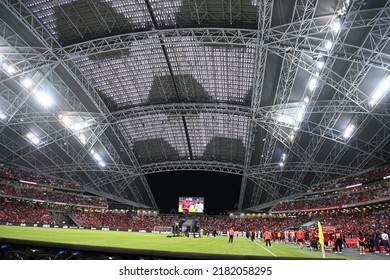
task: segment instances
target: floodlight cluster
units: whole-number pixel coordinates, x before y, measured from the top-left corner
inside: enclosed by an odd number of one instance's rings
[[[91,149],[90,153],[94,159],[98,162],[99,166],[104,167],[106,166],[106,164],[103,160],[99,153],[93,149]]]
[[[283,152],[281,156],[281,158],[279,162],[279,166],[282,167],[284,167],[285,163],[287,159],[287,157],[286,153]]]
[[[65,115],[59,114],[59,119],[63,124],[67,128],[72,131],[72,132],[82,145],[86,145],[87,143],[87,138],[83,131],[84,130],[90,125],[81,118],[77,117],[72,117]]]
[[[1,67],[0,70],[5,72],[11,80],[19,84],[23,92],[28,92],[26,100],[31,97],[34,97],[39,105],[47,109],[54,107],[55,102],[50,92],[49,92],[52,86],[45,76],[39,71],[35,71],[32,67],[32,71],[23,71],[18,68],[16,61],[20,62],[22,59],[11,47],[7,52],[7,58],[4,54],[0,54],[0,63]],[[74,135],[82,145],[87,145],[87,135],[85,135],[84,130],[89,126],[89,122],[84,122],[80,117],[76,118],[72,118],[60,115],[59,119]],[[29,131],[24,136],[27,140],[36,146],[42,145],[42,139],[36,131]],[[4,121],[7,117],[6,112],[0,111],[0,119]],[[98,163],[102,166],[106,165],[100,162]],[[9,43],[5,42],[6,46]],[[1,37],[0,40],[4,40]]]
[[[5,72],[7,76],[11,78],[19,84],[23,90],[28,91],[29,95],[34,97],[40,105],[46,108],[53,106],[54,102],[50,94],[49,94],[41,87],[42,77],[38,78],[40,74],[37,72],[35,76],[35,80],[28,76],[24,76],[20,75],[21,71],[13,60],[20,60],[20,58],[10,50],[8,58],[4,54],[0,54],[0,70]],[[28,141],[37,146],[41,144],[41,141],[38,136],[31,132],[28,132],[25,136]],[[7,117],[6,113],[0,110],[0,120],[4,121]]]
[[[370,105],[373,106],[377,104],[384,96],[386,94],[387,94],[390,88],[390,75],[382,79],[382,80],[373,92],[370,99]]]
[[[355,129],[355,126],[352,124],[350,124],[345,130],[343,134],[343,137],[346,139],[350,137],[351,137],[351,136]]]
[[[0,120],[5,120],[7,117],[5,113],[0,110]]]
[[[39,145],[41,141],[40,140],[36,135],[31,132],[28,132],[26,135],[26,137],[29,141],[35,145]]]
[[[5,72],[8,76],[11,76],[19,72],[21,72],[20,71],[17,66],[12,63],[9,59],[2,54],[0,52],[0,69]]]

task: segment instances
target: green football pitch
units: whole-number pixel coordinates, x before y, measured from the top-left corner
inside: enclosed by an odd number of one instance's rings
[[[159,251],[216,254],[225,255],[230,254],[235,255],[267,257],[318,258],[322,258],[321,252],[317,251],[310,251],[307,247],[300,249],[298,245],[272,243],[272,247],[266,247],[264,242],[252,242],[248,239],[244,238],[235,238],[233,243],[229,244],[227,236],[220,236],[214,239],[212,236],[200,238],[186,237],[181,237],[167,238],[167,234],[146,233],[115,231],[107,231],[82,229],[42,228],[11,226],[0,226],[0,240],[2,238],[70,244],[86,245],[90,246],[119,248],[124,249],[141,249]],[[325,257],[332,258],[341,258],[345,259],[345,256],[341,256],[327,252]]]

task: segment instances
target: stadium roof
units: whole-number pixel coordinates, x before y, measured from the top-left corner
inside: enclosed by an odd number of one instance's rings
[[[0,2],[0,161],[25,167],[41,173],[79,182],[89,191],[137,207],[158,207],[145,175],[154,173],[182,170],[222,172],[243,175],[238,209],[256,209],[285,197],[291,197],[313,185],[359,172],[388,162],[390,157],[390,107],[388,93],[390,86],[390,2],[382,0],[371,1],[353,0],[240,0],[234,1],[216,0],[6,0]]]

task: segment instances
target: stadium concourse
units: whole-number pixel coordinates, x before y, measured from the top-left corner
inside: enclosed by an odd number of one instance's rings
[[[108,231],[169,234],[173,236],[225,235],[232,226],[237,237],[250,237],[262,244],[265,231],[286,248],[295,248],[297,229],[304,228],[306,246],[317,248],[318,222],[322,222],[330,253],[341,243],[346,256],[361,258],[387,258],[390,221],[390,0],[133,0],[2,0],[0,4],[0,224],[0,258],[37,258],[22,251],[29,246],[60,246],[44,240],[13,240],[3,236],[10,229],[27,231],[32,228],[66,228],[74,232]],[[75,258],[71,247],[44,254],[43,258],[64,258]],[[286,249],[284,257],[303,257]],[[359,235],[366,254],[357,250]],[[305,250],[306,257],[317,256]]]

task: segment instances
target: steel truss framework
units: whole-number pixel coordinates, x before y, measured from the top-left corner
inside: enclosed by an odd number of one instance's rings
[[[296,0],[290,22],[272,27],[275,5],[273,0],[256,1],[257,27],[249,28],[234,27],[245,20],[236,1],[223,1],[224,10],[220,20],[230,23],[229,27],[206,27],[213,17],[208,10],[208,1],[188,1],[189,16],[187,25],[181,28],[160,28],[172,19],[155,12],[162,8],[158,2],[148,6],[152,29],[127,32],[114,36],[108,35],[98,39],[84,40],[63,47],[22,1],[8,0],[1,3],[0,35],[3,60],[14,62],[17,72],[12,75],[0,70],[1,111],[8,117],[0,125],[1,161],[23,166],[42,173],[61,177],[81,183],[91,192],[138,207],[158,207],[144,175],[152,173],[186,170],[224,172],[243,176],[238,207],[254,209],[260,204],[275,201],[302,192],[311,184],[321,183],[361,171],[375,164],[382,164],[389,161],[390,105],[386,99],[375,107],[369,104],[374,86],[366,87],[373,75],[385,77],[390,69],[390,2],[385,0],[381,8],[365,9],[359,1],[354,1],[348,6],[341,0],[331,13],[320,16],[316,14],[320,0]],[[140,47],[159,50],[155,66],[165,65],[161,73],[171,78],[159,81],[159,93],[170,102],[156,103],[145,101],[127,108],[112,108],[93,85],[93,81],[83,71],[79,63],[98,55],[107,60],[114,53],[123,60],[128,52],[140,52]],[[216,54],[222,48],[236,48],[235,52],[254,60],[249,103],[231,101],[229,96],[221,102],[212,99],[199,101],[185,100],[195,95],[186,75],[180,69],[188,62],[173,56],[186,46],[199,50],[209,48]],[[180,119],[190,160],[183,157],[176,161],[166,160],[141,164],[133,148],[136,141],[122,126],[133,119],[141,120],[160,116]],[[236,138],[243,141],[243,163],[199,159],[199,153],[190,130],[198,127],[190,121],[192,116],[220,116],[223,125],[227,125],[226,118],[233,117],[248,125],[248,129],[235,128]],[[62,104],[45,111],[31,103],[34,95],[20,85],[20,80],[29,75],[36,85],[48,87],[60,97]],[[62,124],[60,115],[82,119],[90,124],[76,132]],[[305,116],[298,124],[282,122],[277,118],[282,115],[294,116],[309,95],[310,100],[305,103]],[[270,82],[266,79],[266,73],[275,60],[281,62],[277,78]],[[26,141],[26,135],[31,130],[40,134],[40,143],[37,147]],[[305,87],[297,94],[299,84],[305,84],[317,72],[317,87],[313,90]],[[95,163],[90,150],[98,150],[104,157],[106,163],[104,168]],[[358,127],[348,140],[343,137],[346,122]],[[75,24],[71,28],[73,36],[83,38],[91,29],[79,30]],[[366,34],[358,45],[349,39],[364,28]],[[271,82],[275,85],[271,101],[267,103],[265,96]],[[99,30],[113,31],[118,21],[111,27],[101,20]],[[342,31],[334,33],[332,26],[336,20],[342,21]],[[232,136],[224,130],[209,129],[213,135]],[[363,134],[374,124],[377,128],[369,138]],[[281,169],[279,162],[282,153],[286,154],[287,160]],[[330,50],[324,47],[325,39],[334,43]],[[85,135],[87,144],[82,144],[77,138],[81,134]],[[29,32],[33,39],[29,40],[21,37],[24,32]],[[323,68],[317,69],[318,59],[323,60]],[[232,58],[225,66],[237,66]],[[152,135],[145,127],[140,134]],[[256,185],[253,189],[247,187],[249,181]],[[173,90],[172,98],[167,91],[170,86]],[[153,128],[165,129],[164,123]],[[12,135],[24,140],[15,142]],[[326,157],[320,153],[329,148]],[[246,137],[237,136],[245,130]],[[150,146],[147,153],[155,153]],[[340,64],[346,64],[345,69],[340,69]],[[101,16],[95,8],[95,17]],[[330,90],[333,94],[325,96]]]

